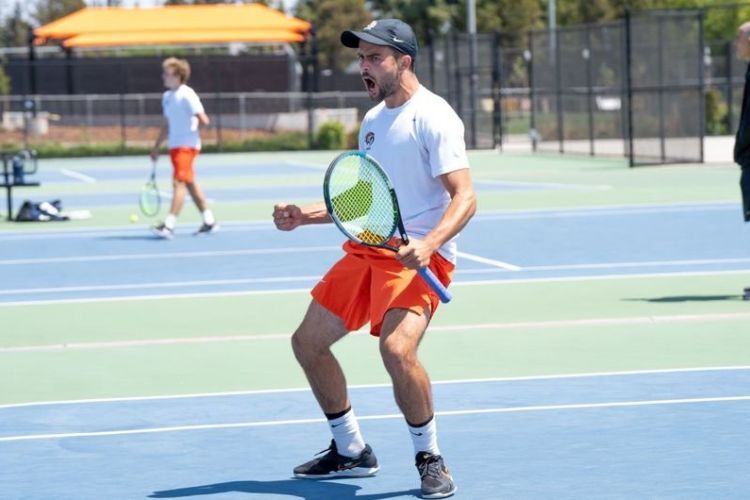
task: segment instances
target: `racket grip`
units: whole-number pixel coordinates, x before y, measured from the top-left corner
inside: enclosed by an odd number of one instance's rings
[[[453,296],[428,267],[423,267],[418,270],[420,275],[424,280],[433,290],[438,296],[443,303],[449,303]]]

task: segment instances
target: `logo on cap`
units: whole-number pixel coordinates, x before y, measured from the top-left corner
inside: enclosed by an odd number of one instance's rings
[[[404,40],[401,39],[395,36],[392,38],[393,42],[400,43],[404,43]]]
[[[363,30],[370,30],[376,26],[377,25],[377,21],[373,21],[365,27],[364,26]]]

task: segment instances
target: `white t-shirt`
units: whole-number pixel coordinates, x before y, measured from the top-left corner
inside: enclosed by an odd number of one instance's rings
[[[163,113],[168,122],[168,148],[187,147],[197,149],[201,149],[201,142],[199,132],[199,123],[196,114],[204,112],[204,108],[198,96],[192,88],[182,83],[177,89],[164,92],[162,99]]]
[[[373,156],[387,172],[395,188],[406,233],[419,239],[425,236],[438,224],[450,202],[450,196],[439,178],[443,174],[469,167],[464,140],[464,127],[460,118],[443,98],[420,86],[416,93],[404,104],[396,108],[388,108],[383,101],[368,111],[361,124],[359,138],[359,148]],[[440,248],[439,252],[448,260],[455,263],[456,259],[455,237]]]

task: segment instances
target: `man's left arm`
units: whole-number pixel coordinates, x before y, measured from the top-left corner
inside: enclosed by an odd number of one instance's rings
[[[210,120],[207,114],[203,111],[196,113],[195,117],[197,117],[199,123],[199,127],[203,127],[204,128],[209,126],[210,122]]]
[[[460,232],[463,227],[467,224],[476,211],[476,196],[474,191],[469,168],[464,168],[441,175],[440,179],[451,197],[451,201],[439,222],[432,231],[421,240],[411,239],[409,245],[400,248],[397,257],[404,266],[413,269],[427,266],[430,261],[430,257],[444,244]]]

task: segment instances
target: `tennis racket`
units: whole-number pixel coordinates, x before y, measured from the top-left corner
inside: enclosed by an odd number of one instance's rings
[[[156,182],[156,171],[157,161],[152,161],[152,170],[149,178],[141,189],[139,200],[139,205],[143,214],[150,217],[157,215],[160,209],[161,203],[160,194]]]
[[[397,230],[404,245],[408,245],[409,240],[404,228],[395,191],[387,174],[375,159],[366,153],[359,151],[349,151],[340,155],[332,161],[326,172],[324,180],[324,198],[327,210],[336,226],[352,241],[368,246],[383,248],[398,252],[398,248],[389,244]],[[423,267],[418,270],[420,275],[445,304],[453,297],[429,268]]]

